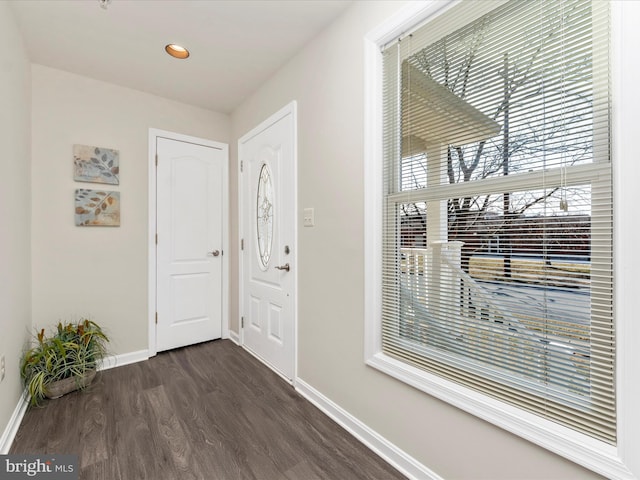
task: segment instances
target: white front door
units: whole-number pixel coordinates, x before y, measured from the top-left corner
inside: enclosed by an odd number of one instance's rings
[[[156,149],[157,157],[157,227],[156,350],[160,351],[220,338],[222,330],[222,290],[223,174],[223,162],[227,161],[226,150],[172,139],[158,137]]]
[[[239,159],[241,163],[241,233],[243,248],[241,252],[242,275],[241,286],[241,314],[243,318],[242,339],[243,345],[284,377],[293,381],[295,370],[296,220],[296,171],[295,102],[273,116],[239,140]]]

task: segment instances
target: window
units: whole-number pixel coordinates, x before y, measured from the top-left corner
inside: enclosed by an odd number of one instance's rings
[[[411,378],[440,378],[478,394],[613,447],[617,444],[615,380],[615,335],[613,317],[613,202],[610,141],[609,2],[572,1],[548,2],[509,1],[496,7],[494,2],[461,2],[417,30],[385,45],[382,52],[383,148],[380,238],[381,265],[378,343],[381,357]]]

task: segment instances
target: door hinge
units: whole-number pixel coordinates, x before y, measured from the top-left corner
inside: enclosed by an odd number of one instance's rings
[[[158,235],[156,232],[155,237],[155,243],[157,246],[158,242]]]
[[[157,167],[158,163],[158,155],[156,152],[155,159],[155,164]]]
[[[241,328],[244,328],[244,318],[242,315],[241,320]]]
[[[241,159],[240,164],[240,171],[243,172],[243,165],[244,163]]]
[[[155,312],[155,323],[157,326],[158,322],[158,314],[159,313]]]
[[[241,250],[244,250],[244,239],[241,239],[240,244]]]

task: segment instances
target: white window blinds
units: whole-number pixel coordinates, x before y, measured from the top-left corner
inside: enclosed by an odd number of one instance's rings
[[[382,349],[388,355],[611,444],[616,443],[614,375],[615,342],[613,320],[609,62],[609,14],[607,2],[575,0],[559,1],[513,1],[505,2],[462,2],[383,50],[384,106]]]

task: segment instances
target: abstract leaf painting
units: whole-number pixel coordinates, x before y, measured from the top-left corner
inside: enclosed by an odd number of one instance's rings
[[[75,226],[120,226],[120,192],[83,189],[76,189],[75,194]]]
[[[117,150],[91,146],[79,145],[73,145],[74,169],[74,180],[85,182],[115,184],[119,184],[119,151]]]

